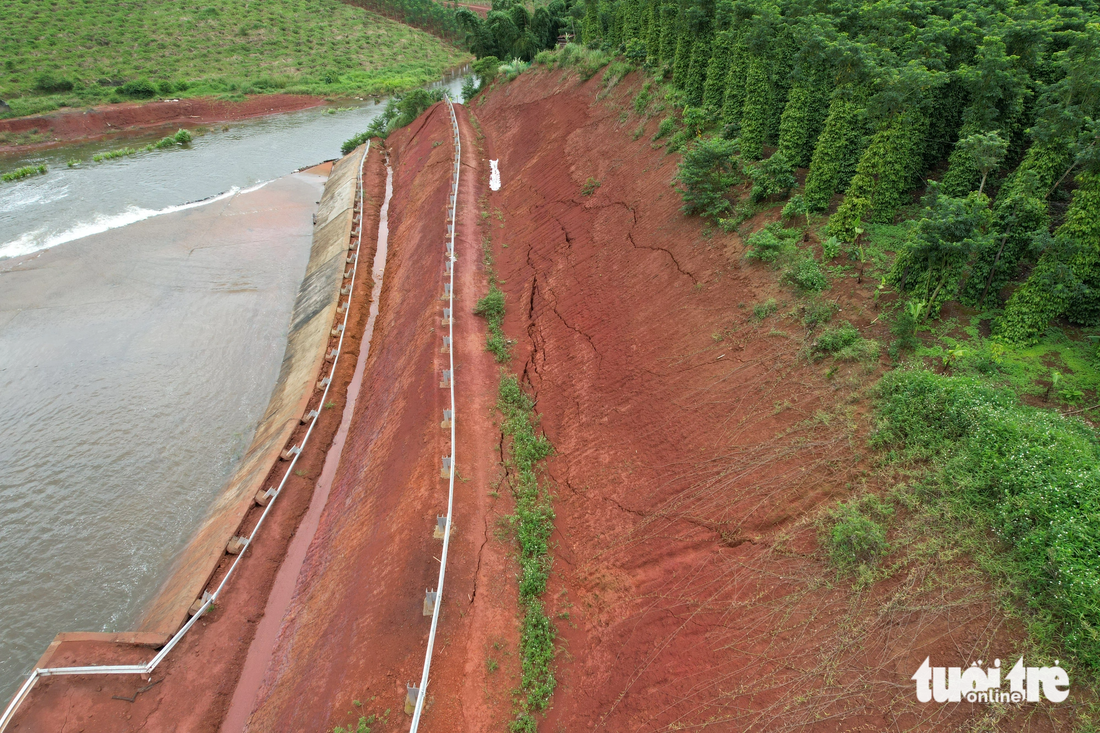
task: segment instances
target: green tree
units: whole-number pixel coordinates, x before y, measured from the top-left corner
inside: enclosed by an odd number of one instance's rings
[[[677,179],[684,202],[683,212],[687,214],[698,214],[716,219],[732,207],[726,197],[730,188],[740,180],[736,158],[737,142],[718,138],[698,140],[685,151],[678,172]]]

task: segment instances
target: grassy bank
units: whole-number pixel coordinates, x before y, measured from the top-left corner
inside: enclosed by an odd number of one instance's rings
[[[232,0],[209,6],[182,5],[154,0],[130,6],[96,0],[74,5],[55,6],[39,1],[0,0],[0,12],[8,31],[0,41],[0,97],[11,106],[0,117],[28,115],[67,106],[168,97],[270,93],[298,93],[338,97],[386,94],[419,86],[439,78],[444,70],[468,60],[469,55],[429,34],[337,0],[269,0],[263,3]]]

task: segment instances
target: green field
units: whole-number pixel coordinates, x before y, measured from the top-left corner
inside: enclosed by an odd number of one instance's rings
[[[444,70],[471,59],[466,53],[429,34],[335,0],[225,0],[215,5],[183,5],[156,0],[121,2],[78,0],[70,4],[31,0],[0,0],[5,29],[0,40],[0,98],[12,107],[0,117],[21,116],[68,106],[161,97],[271,93],[303,93],[336,97],[386,93],[415,87],[439,78]]]

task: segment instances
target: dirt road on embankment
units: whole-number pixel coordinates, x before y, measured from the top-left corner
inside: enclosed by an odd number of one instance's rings
[[[430,620],[422,614],[426,589],[435,588],[442,542],[432,537],[437,515],[446,514],[447,482],[441,475],[442,457],[449,454],[449,431],[440,427],[450,394],[439,385],[449,357],[442,351],[447,209],[453,151],[447,106],[440,104],[387,141],[395,176],[389,212],[389,254],[372,350],[366,366],[363,387],[326,508],[298,580],[295,597],[266,670],[248,731],[321,730],[391,710],[390,731],[407,725],[401,712],[407,683],[420,680]],[[481,650],[471,651],[472,640],[491,632],[502,638],[515,634],[514,610],[491,616],[481,606],[514,609],[514,582],[503,544],[482,552],[491,533],[489,485],[500,438],[490,421],[497,369],[484,348],[482,325],[471,314],[485,279],[477,273],[481,250],[474,219],[476,185],[483,185],[488,170],[472,145],[463,149],[456,244],[455,323],[456,449],[455,522],[423,729],[463,731],[482,729],[464,716],[483,708],[480,694],[473,700],[464,700],[464,680],[486,672]],[[472,132],[459,108],[461,133],[468,142]],[[507,716],[507,706],[494,713]]]

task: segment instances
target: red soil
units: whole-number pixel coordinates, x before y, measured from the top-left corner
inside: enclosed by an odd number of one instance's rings
[[[370,303],[371,280],[369,267],[360,269],[341,357],[328,398],[335,405],[321,410],[319,390],[314,396],[308,409],[320,409],[320,417],[309,442],[257,538],[223,592],[216,609],[196,625],[153,673],[151,683],[133,676],[58,677],[40,680],[8,729],[12,731],[73,731],[127,733],[134,731],[216,731],[227,710],[251,640],[262,615],[278,568],[310,500],[327,452],[338,429],[348,387],[354,371]],[[145,647],[90,641],[61,644],[47,661],[54,666],[147,662],[153,654]],[[372,261],[385,177],[381,155],[373,150],[366,163],[361,261]],[[285,471],[286,463],[276,462],[267,485],[276,485]],[[251,531],[260,515],[258,506],[244,520],[242,535]],[[225,564],[216,571],[213,583],[219,582],[226,569]],[[305,425],[291,439],[300,445]]]
[[[441,351],[444,268],[444,223],[453,149],[446,106],[436,105],[422,119],[389,138],[394,175],[388,260],[373,348],[367,364],[364,386],[338,472],[248,729],[257,731],[331,728],[374,713],[390,721],[383,731],[400,728],[406,682],[419,682],[430,621],[421,614],[425,588],[435,588],[441,542],[432,538],[435,516],[446,513],[446,481],[440,478],[441,457],[448,453],[448,433],[439,426],[449,393],[438,386],[448,358]],[[459,194],[455,316],[456,450],[455,523],[425,716],[425,729],[463,731],[482,728],[508,714],[506,697],[498,709],[487,710],[480,693],[472,702],[459,694],[468,678],[488,675],[483,648],[514,633],[515,588],[504,546],[488,547],[494,509],[488,492],[500,436],[487,420],[494,393],[497,369],[484,349],[482,326],[470,313],[485,284],[476,271],[480,244],[474,220],[475,191],[484,166],[473,146],[463,150],[463,177]],[[463,119],[462,135],[468,143],[473,132]]]
[[[867,392],[879,369],[841,363],[827,379],[830,362],[811,363],[802,355],[807,342],[790,294],[776,286],[773,272],[744,260],[740,237],[704,229],[700,220],[683,216],[673,182],[678,158],[648,144],[659,120],[649,120],[638,142],[630,139],[641,120],[628,112],[638,81],[626,82],[599,103],[600,79],[583,83],[559,71],[534,71],[494,91],[474,106],[490,158],[499,158],[503,187],[488,197],[494,254],[507,299],[506,332],[517,339],[513,366],[527,383],[556,454],[547,464],[557,512],[553,574],[546,598],[563,642],[556,663],[558,687],[542,730],[815,730],[957,730],[991,714],[1005,730],[1057,729],[1050,707],[996,713],[984,705],[920,705],[910,678],[928,655],[933,665],[960,666],[997,657],[1013,660],[1025,634],[997,612],[987,587],[938,582],[958,560],[905,566],[861,593],[829,568],[817,544],[816,517],[864,478]],[[852,281],[834,291],[845,318],[882,339],[871,284]],[[780,316],[756,323],[751,308],[771,296],[781,300]],[[589,197],[581,189],[590,178],[601,183]]]
[[[268,115],[311,108],[326,104],[324,98],[302,95],[273,94],[252,96],[241,102],[224,101],[212,98],[199,98],[142,103],[132,102],[97,106],[83,110],[67,110],[44,115],[0,120],[0,132],[23,133],[34,131],[49,136],[50,140],[30,145],[0,146],[0,152],[21,152],[49,147],[78,140],[94,140],[164,128],[187,128],[238,121]]]
[[[499,467],[505,444],[492,416],[498,369],[484,349],[484,325],[470,314],[485,287],[481,245],[488,238],[507,302],[506,332],[516,340],[512,364],[536,399],[542,426],[557,451],[546,465],[557,514],[552,578],[545,599],[562,644],[554,664],[558,685],[542,730],[899,731],[1061,729],[1066,708],[918,704],[910,677],[926,656],[942,667],[1015,657],[1024,633],[998,613],[987,587],[950,582],[967,560],[947,554],[898,569],[860,591],[825,563],[814,523],[824,509],[869,479],[864,451],[870,386],[879,367],[807,361],[798,304],[767,269],[744,262],[742,242],[683,216],[672,183],[678,158],[648,145],[657,119],[632,143],[631,80],[597,103],[598,78],[582,84],[559,71],[530,71],[459,112],[464,144],[458,221],[455,344],[457,419],[455,526],[423,729],[484,732],[506,727],[519,674],[515,547],[496,521],[510,510],[508,484]],[[440,543],[431,537],[436,515],[445,512],[446,486],[439,473],[448,435],[439,425],[448,392],[439,388],[445,208],[452,153],[447,110],[439,104],[388,141],[394,172],[388,263],[374,338],[347,441],[253,711],[249,731],[329,730],[377,713],[376,733],[404,729],[405,683],[419,679],[430,621],[421,614],[424,590],[436,584]],[[157,674],[164,681],[129,704],[110,700],[111,694],[132,695],[143,681],[95,679],[86,685],[42,685],[53,714],[23,730],[59,730],[67,711],[111,716],[81,723],[93,730],[214,730],[222,719],[287,541],[308,500],[310,480],[303,480],[227,595],[224,604]],[[847,318],[872,337],[884,338],[870,283],[831,290]],[[757,322],[751,307],[772,296],[781,302],[779,314]],[[489,159],[500,159],[501,191],[488,192]],[[376,214],[382,174],[373,153],[370,184]],[[322,452],[306,463],[311,478],[321,470]],[[327,414],[328,438],[336,430],[339,408]],[[589,196],[581,192],[589,177],[601,183]]]

